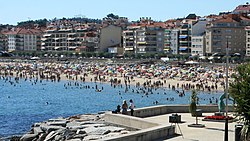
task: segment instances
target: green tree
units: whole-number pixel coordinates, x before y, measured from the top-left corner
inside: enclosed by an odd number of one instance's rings
[[[196,102],[197,104],[197,94],[195,90],[193,90],[192,93],[191,98],[191,102],[189,106],[189,112],[190,112],[192,116],[196,116],[196,111],[197,107]]]
[[[237,67],[237,74],[232,75],[233,81],[232,83],[231,81],[229,88],[229,92],[230,96],[234,99],[236,103],[235,108],[238,116],[240,120],[244,125],[242,132],[245,140],[248,140],[250,135],[249,132],[250,132],[249,128],[250,120],[250,64],[242,64]]]

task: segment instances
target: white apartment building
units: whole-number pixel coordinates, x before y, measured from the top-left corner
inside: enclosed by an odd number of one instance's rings
[[[206,19],[200,19],[192,25],[192,34],[191,38],[192,38],[191,46],[192,44],[191,49],[191,55],[205,56],[206,52],[205,52],[206,47],[205,36],[205,32],[207,23],[208,23]]]
[[[123,45],[125,53],[136,53],[134,54],[141,53],[139,54],[148,53],[156,53],[163,52],[164,50],[164,29],[160,27],[154,26],[129,26],[127,31],[123,31]]]
[[[63,51],[74,50],[77,48],[86,48],[87,51],[94,51],[97,47],[98,49],[98,34],[95,27],[91,24],[79,24],[81,23],[72,24],[66,23],[68,24],[64,24],[56,25],[52,24],[48,26],[44,34],[41,39],[42,43],[42,47],[41,48],[42,50],[57,51]]]
[[[164,42],[164,52],[168,52],[174,54],[178,54],[179,52],[179,29],[165,29]]]
[[[205,56],[205,36],[203,35],[199,36],[192,36],[192,40],[191,55],[193,56],[197,55],[200,56]]]
[[[8,51],[12,51],[16,50],[21,51],[36,51],[38,46],[38,40],[42,32],[40,30],[32,29],[16,28],[17,29],[12,29],[12,30],[6,33],[8,40]]]

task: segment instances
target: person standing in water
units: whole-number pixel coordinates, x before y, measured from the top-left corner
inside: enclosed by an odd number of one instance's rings
[[[129,103],[130,101],[130,105],[129,108],[131,112],[131,116],[134,116],[134,110],[135,106],[132,99],[130,99]]]

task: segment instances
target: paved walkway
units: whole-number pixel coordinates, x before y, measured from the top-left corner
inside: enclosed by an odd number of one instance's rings
[[[176,131],[179,135],[180,134],[180,130],[183,134],[183,138],[182,136],[178,136],[168,139],[162,139],[162,141],[224,141],[224,133],[225,123],[223,122],[216,122],[202,121],[203,117],[198,117],[198,123],[201,124],[205,124],[205,128],[200,128],[188,127],[189,124],[191,124],[195,123],[195,117],[191,117],[190,113],[180,113],[181,117],[182,123],[176,124]],[[145,118],[146,120],[162,124],[171,125],[171,123],[169,123],[169,116],[172,114],[165,114],[167,115],[163,115]],[[234,123],[229,123],[228,127],[228,135],[229,141],[234,141],[235,139],[235,128],[236,122],[232,122]],[[213,113],[203,113],[203,116],[209,116],[213,115]],[[233,116],[230,113],[229,116]],[[179,126],[181,128],[178,128],[178,124]]]

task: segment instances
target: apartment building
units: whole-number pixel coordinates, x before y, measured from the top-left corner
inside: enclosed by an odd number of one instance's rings
[[[123,41],[124,54],[125,53],[131,54],[135,53],[136,43],[135,44],[136,40],[136,30],[140,28],[140,26],[128,26],[126,31],[125,29],[122,33]]]
[[[250,24],[250,20],[246,15],[238,14],[227,14],[229,15],[224,15],[220,18],[210,22],[207,26],[206,33],[206,52],[211,54],[219,52],[223,54],[227,53],[226,52],[226,48],[228,45],[229,49],[229,53],[231,54],[236,53],[240,53],[241,55],[245,55],[246,51],[246,37],[245,26],[249,25]]]
[[[179,31],[178,29],[174,29],[170,28],[171,29],[165,29],[164,36],[164,52],[169,53],[175,54],[179,54]]]
[[[97,49],[98,47],[98,41],[99,43],[97,29],[100,26],[91,23],[85,24],[75,22],[67,21],[61,21],[59,22],[50,23],[45,31],[45,33],[42,38],[42,50],[57,51],[63,51],[74,50],[78,48],[84,48],[84,51],[93,51]]]
[[[192,36],[192,40],[191,55],[193,56],[197,56],[195,55],[201,56],[205,56],[205,35],[202,35],[198,36]]]
[[[191,25],[187,23],[183,24],[179,29],[180,33],[179,34],[179,53],[182,54],[186,54],[191,52]]]
[[[98,36],[99,38],[98,51],[105,52],[107,52],[109,47],[115,47],[120,46],[121,42],[122,34],[122,28],[118,26],[113,25],[110,25],[103,27],[99,29]]]
[[[8,51],[16,51],[14,50],[21,51],[36,51],[39,45],[39,40],[42,33],[42,31],[38,29],[32,29],[18,28],[14,28],[9,31],[5,33],[7,35],[8,41]]]
[[[205,50],[206,46],[205,41],[205,34],[206,26],[208,22],[205,18],[202,18],[200,19],[192,25],[192,37],[191,35],[192,40],[191,45],[192,43],[191,50],[191,55],[194,56],[196,55],[201,56],[205,56]]]
[[[245,28],[246,34],[246,56],[248,56],[249,58],[250,54],[250,26],[246,26]]]
[[[233,13],[237,14],[244,13],[249,14],[250,12],[250,4],[247,2],[246,4],[240,5],[236,7],[233,11]]]
[[[8,43],[7,45],[8,41],[7,43],[8,40],[6,39],[8,39],[6,35],[2,32],[0,30],[0,51],[6,51],[7,49]]]
[[[135,54],[139,53],[143,54],[144,53],[156,53],[163,52],[164,50],[164,30],[163,28],[159,26],[149,25],[142,25],[138,26],[130,26],[126,29],[128,30],[123,31],[123,42],[124,52],[127,53],[135,53]]]

